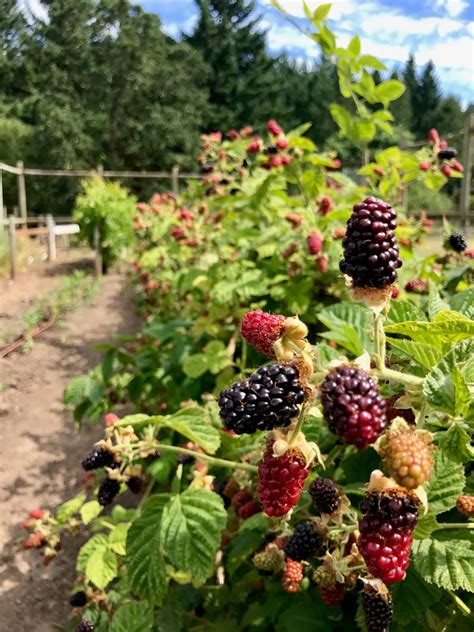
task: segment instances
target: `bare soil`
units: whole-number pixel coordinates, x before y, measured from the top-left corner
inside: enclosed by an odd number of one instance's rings
[[[72,612],[67,600],[75,578],[75,554],[83,541],[71,538],[55,560],[45,567],[38,551],[21,549],[21,543],[27,534],[20,525],[31,508],[54,508],[80,491],[83,474],[79,462],[101,434],[101,428],[85,425],[79,434],[75,429],[71,412],[64,409],[62,402],[63,389],[71,379],[92,368],[100,359],[100,354],[90,348],[90,344],[112,340],[115,333],[130,333],[136,331],[138,325],[129,293],[124,287],[124,279],[115,273],[107,277],[93,303],[67,315],[61,327],[54,326],[39,337],[30,352],[23,354],[15,353],[0,361],[0,382],[3,386],[0,401],[0,631],[11,632],[49,632],[60,629],[66,624]],[[31,299],[31,290],[37,297],[37,290],[49,291],[59,274],[65,274],[64,261],[56,266],[17,281],[14,286],[5,284],[0,289],[0,311],[6,320],[18,315]]]

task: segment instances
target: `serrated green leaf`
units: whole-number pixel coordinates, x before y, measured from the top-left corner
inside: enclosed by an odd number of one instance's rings
[[[114,615],[110,627],[110,632],[149,632],[153,629],[154,617],[152,610],[148,604],[144,602],[127,603],[120,606]]]
[[[71,381],[64,391],[63,397],[65,405],[70,406],[76,406],[82,402],[82,400],[89,398],[94,382],[92,378],[88,375],[83,375]]]
[[[404,581],[395,585],[392,592],[394,608],[394,621],[404,624],[408,624],[417,620],[420,615],[420,611],[424,611],[441,598],[441,591],[436,587],[425,583],[413,568],[409,567]]]
[[[103,508],[95,499],[84,504],[80,510],[81,519],[84,525],[88,524],[95,518],[100,514]]]
[[[429,318],[433,319],[439,312],[449,310],[449,306],[442,298],[438,290],[434,284],[430,282],[429,286],[428,309]]]
[[[340,129],[341,133],[345,136],[349,136],[352,134],[353,124],[353,119],[350,113],[342,106],[338,104],[334,103],[329,106],[330,112],[334,120],[337,124]]]
[[[471,439],[469,434],[461,426],[459,422],[453,422],[450,426],[447,432],[442,434],[440,440],[440,446],[445,454],[451,459],[459,464],[470,460],[474,460],[474,449],[471,444]]]
[[[184,373],[189,377],[196,379],[208,371],[207,356],[203,352],[198,354],[193,354],[186,357],[185,358],[182,364],[182,368]]]
[[[130,523],[126,523],[124,524],[119,524],[112,529],[109,534],[108,541],[109,546],[113,551],[122,556],[126,554],[126,544],[127,534],[130,527]]]
[[[471,402],[471,395],[465,380],[458,366],[453,366],[451,373],[451,377],[454,389],[454,416],[462,416],[469,409]]]
[[[388,315],[389,320],[394,323],[403,323],[409,321],[423,321],[426,317],[423,311],[419,308],[406,301],[398,300],[396,301],[392,301]]]
[[[167,556],[176,568],[192,575],[193,579],[198,582],[204,582],[212,573],[215,560],[215,556],[220,544],[221,532],[226,523],[227,515],[221,498],[216,494],[204,489],[195,489],[176,495],[165,507],[163,511],[161,534],[163,548]]]
[[[243,522],[240,527],[239,532],[253,530],[265,532],[268,532],[271,523],[271,519],[263,513],[259,512],[260,513],[255,514]]]
[[[64,503],[57,509],[56,514],[56,520],[61,524],[67,521],[71,517],[75,514],[79,512],[86,499],[86,492],[80,492],[77,496]]]
[[[426,343],[415,342],[411,340],[391,338],[389,336],[387,339],[393,349],[396,349],[414,360],[424,368],[430,370],[440,361],[443,356],[442,352],[433,345]]]
[[[160,604],[167,590],[167,581],[165,569],[165,562],[161,550],[160,530],[161,526],[161,518],[164,504],[168,497],[155,496],[148,502],[139,518],[133,522],[128,532],[126,547],[126,566],[132,591],[141,597],[154,604]]]
[[[160,418],[159,423],[178,432],[197,444],[210,454],[214,454],[220,446],[220,438],[219,431],[211,425],[210,421],[205,411],[201,407],[194,406],[184,408],[173,414]]]
[[[365,350],[371,351],[373,343],[369,335],[372,324],[372,318],[369,312],[359,304],[355,303],[340,303],[326,308],[320,311],[318,315],[318,319],[331,330],[329,334],[325,332],[320,336],[333,340],[358,357]]]
[[[451,311],[443,311],[436,314],[434,322],[421,322],[409,321],[395,324],[389,323],[385,325],[385,329],[386,333],[402,334],[408,336],[417,342],[433,344],[441,349],[447,350],[451,345],[466,339],[474,337],[474,321],[469,320],[459,313]]]
[[[452,590],[462,589],[474,593],[474,540],[468,531],[454,530],[435,532],[433,537],[413,542],[414,563],[416,569],[425,581],[445,589]]]
[[[450,305],[451,309],[458,312],[463,314],[469,318],[474,320],[474,287],[471,287],[455,295],[450,299]]]
[[[413,539],[423,539],[429,537],[433,531],[437,529],[439,525],[436,518],[433,514],[428,514],[421,517],[418,522],[413,534]]]
[[[461,464],[456,462],[449,458],[443,450],[439,450],[434,457],[434,470],[429,482],[428,497],[428,510],[430,515],[437,515],[446,511],[455,506],[457,498],[461,495],[465,484],[464,468]]]
[[[87,565],[87,563],[90,557],[97,548],[105,548],[107,545],[107,539],[106,535],[102,534],[96,534],[82,546],[79,552],[76,562],[76,570],[81,573],[84,573]]]
[[[377,85],[376,90],[376,95],[379,100],[388,102],[393,101],[399,98],[405,91],[405,86],[400,82],[396,80],[388,80]]]
[[[361,45],[359,37],[355,34],[348,45],[348,49],[353,55],[358,56],[360,53],[361,49]]]
[[[118,566],[116,555],[106,546],[98,546],[94,549],[87,562],[85,570],[85,577],[98,588],[102,590],[117,576]]]

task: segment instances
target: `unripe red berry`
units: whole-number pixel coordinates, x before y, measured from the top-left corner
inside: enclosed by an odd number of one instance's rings
[[[232,129],[228,131],[226,135],[228,139],[232,141],[236,140],[239,136],[239,132],[235,129]]]
[[[452,169],[461,173],[464,171],[464,168],[462,164],[458,161],[453,161],[451,164]]]
[[[424,161],[419,164],[419,169],[422,171],[427,171],[429,170],[431,165],[430,164],[428,161]]]
[[[428,283],[426,279],[413,279],[406,283],[405,287],[405,291],[412,293],[423,294],[427,294],[429,290]]]
[[[190,209],[183,208],[179,213],[179,218],[186,221],[190,221],[194,220],[194,213],[189,210]]]
[[[104,414],[104,425],[105,427],[109,427],[113,425],[118,421],[119,421],[119,417],[115,414],[111,412]]]
[[[332,199],[328,196],[326,195],[321,198],[321,199],[319,203],[319,213],[324,216],[332,210],[334,206]]]
[[[289,144],[288,140],[286,138],[282,137],[282,138],[277,139],[276,143],[275,143],[277,148],[280,150],[284,150],[288,148]]]
[[[406,426],[399,428],[392,427],[384,434],[379,450],[382,457],[385,471],[400,485],[407,489],[412,490],[425,483],[429,480],[432,470],[432,459],[431,455],[433,450],[429,433]]]
[[[283,251],[282,255],[283,259],[289,259],[298,250],[298,246],[296,243],[292,243]]]
[[[301,562],[294,561],[289,558],[286,558],[286,562],[284,575],[282,581],[282,586],[285,591],[290,593],[297,592],[300,586],[301,582],[303,578],[303,568]]]
[[[398,287],[394,287],[392,290],[391,296],[394,300],[395,299],[399,296],[400,292],[399,288]]]
[[[273,119],[272,119],[268,121],[267,126],[267,130],[270,134],[274,136],[278,136],[284,132],[277,122]]]
[[[319,588],[322,600],[325,605],[337,607],[340,606],[344,598],[345,592],[345,588],[344,584],[336,582],[333,586],[326,586],[320,585]]]
[[[45,516],[46,512],[45,510],[38,508],[39,509],[34,509],[29,511],[29,516],[34,519],[39,520],[37,519],[41,519]]]
[[[329,260],[327,256],[323,255],[322,255],[318,257],[317,256],[316,263],[317,267],[319,271],[319,272],[324,273],[323,274],[327,272],[329,268]]]
[[[252,141],[251,141],[247,147],[247,152],[253,154],[259,153],[263,148],[263,144],[261,140],[262,139],[256,139]]]
[[[456,504],[457,510],[469,517],[474,517],[474,496],[463,495],[458,498]]]
[[[448,146],[448,142],[444,140],[441,140],[439,143],[439,149],[442,150],[447,148]]]
[[[284,166],[288,166],[290,165],[292,161],[292,157],[288,154],[285,154],[281,156],[281,164]]]
[[[31,548],[38,548],[42,546],[43,545],[45,541],[44,539],[44,535],[40,533],[35,533],[30,536],[22,543],[22,547],[26,549]]]
[[[439,142],[440,140],[439,134],[437,130],[434,128],[433,128],[429,130],[428,135],[428,140],[431,142],[429,143],[435,144]]]
[[[283,163],[282,156],[276,155],[274,155],[269,158],[268,162],[271,168],[276,168],[281,167]]]
[[[274,358],[273,345],[283,333],[284,325],[286,318],[282,315],[272,314],[259,310],[246,313],[243,317],[241,327],[241,334],[256,350],[269,356]]]
[[[260,507],[254,500],[250,500],[240,507],[238,511],[238,515],[242,520],[246,520],[255,514],[260,512]]]
[[[253,127],[249,126],[245,126],[240,132],[240,135],[243,137],[249,137],[253,132]]]
[[[312,232],[311,234],[307,236],[307,240],[308,250],[309,254],[314,255],[319,254],[322,250],[323,240],[320,234],[316,232]]]
[[[222,138],[222,132],[218,131],[214,132],[211,132],[209,135],[209,140],[217,142],[221,142]]]
[[[443,165],[441,168],[441,172],[447,177],[449,177],[452,175],[452,171],[451,167],[447,165]]]
[[[171,230],[170,233],[173,238],[177,241],[179,241],[185,238],[186,236],[186,232],[183,227],[178,226],[174,226]]]
[[[385,172],[383,168],[379,166],[375,166],[374,171],[375,174],[381,177],[384,176]]]
[[[286,220],[290,222],[292,226],[296,227],[300,226],[303,222],[304,221],[302,216],[296,213],[288,213],[285,217]]]

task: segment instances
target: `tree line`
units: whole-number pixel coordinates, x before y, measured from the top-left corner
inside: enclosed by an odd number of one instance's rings
[[[350,155],[351,149],[338,143],[336,126],[329,113],[329,103],[345,101],[339,93],[335,68],[328,58],[301,65],[283,55],[275,57],[269,53],[254,0],[196,0],[200,15],[193,33],[175,40],[163,32],[160,17],[127,0],[41,0],[49,18],[45,20],[23,14],[14,0],[0,0],[0,160],[12,163],[21,158],[30,166],[90,168],[100,164],[110,169],[170,169],[174,163],[185,169],[194,169],[200,132],[253,126],[258,132],[269,118],[276,118],[287,130],[307,121],[313,123],[308,135],[321,147],[333,148]],[[405,83],[407,91],[393,106],[399,138],[423,138],[431,127],[436,127],[442,134],[462,128],[464,111],[455,96],[442,97],[432,62],[420,70],[411,56],[402,70],[391,74]],[[58,210],[71,203],[76,189],[76,182],[32,179],[28,181],[30,205],[39,210]],[[375,83],[389,77],[390,71],[374,71]],[[6,183],[6,199],[12,201],[13,187]]]

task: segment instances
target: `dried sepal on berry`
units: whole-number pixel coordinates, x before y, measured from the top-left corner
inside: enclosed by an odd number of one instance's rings
[[[256,553],[253,558],[254,565],[260,570],[273,573],[281,571],[285,565],[285,556],[282,549],[276,543],[272,542],[267,544],[263,550]]]

